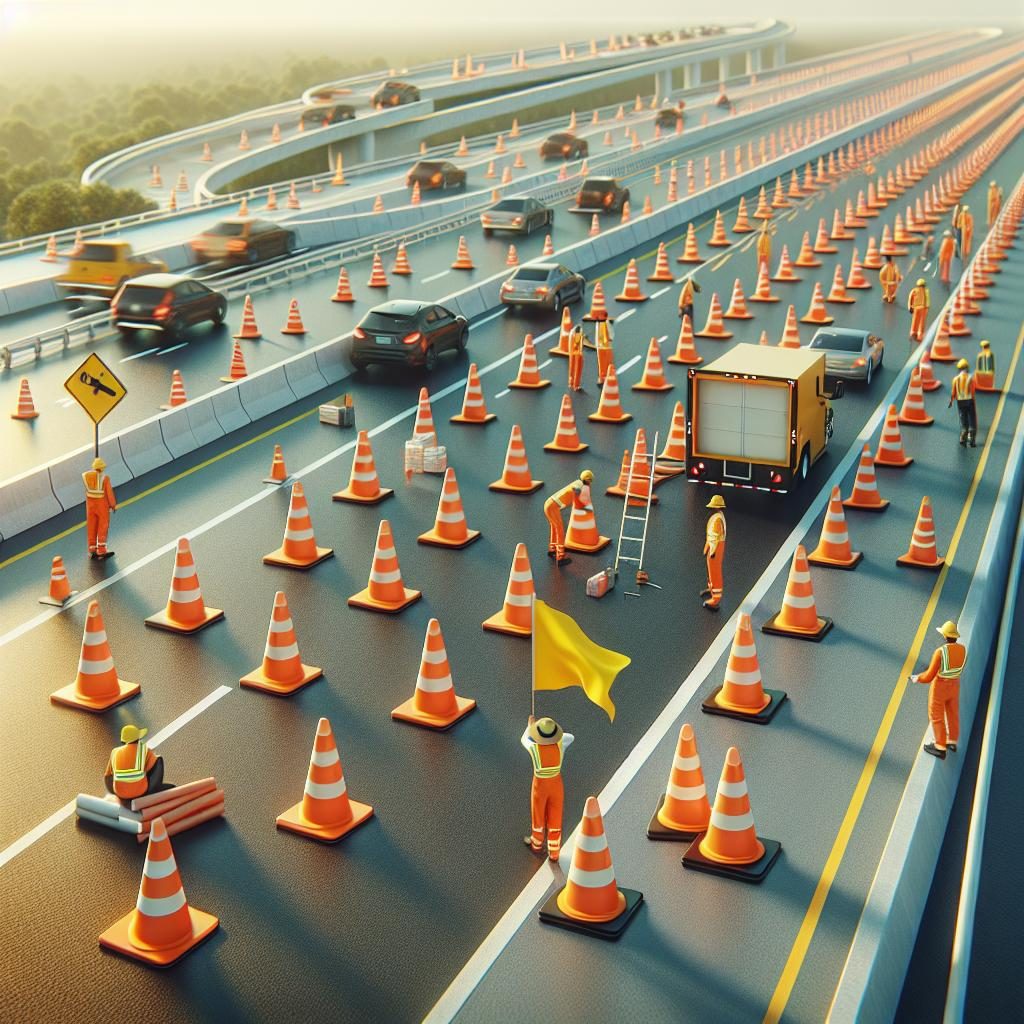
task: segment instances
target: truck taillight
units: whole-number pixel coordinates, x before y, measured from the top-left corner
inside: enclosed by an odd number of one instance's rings
[[[782,481],[782,474],[776,471],[771,474],[770,478],[771,484],[780,484]]]
[[[690,471],[692,476],[697,477],[703,475],[706,469],[705,464],[701,461],[691,466],[691,470]]]

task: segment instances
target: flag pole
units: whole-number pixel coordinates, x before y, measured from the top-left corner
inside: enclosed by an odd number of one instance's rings
[[[536,633],[535,620],[535,607],[536,597],[535,593],[531,595],[531,716],[535,716],[535,676],[536,672],[535,667],[535,637]]]

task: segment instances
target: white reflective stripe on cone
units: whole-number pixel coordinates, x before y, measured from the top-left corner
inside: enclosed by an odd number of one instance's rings
[[[156,918],[168,916],[174,913],[186,905],[186,898],[183,890],[179,888],[178,892],[166,897],[151,897],[143,895],[141,890],[138,897],[136,908],[139,913]]]
[[[113,659],[109,656],[108,658],[96,661],[80,659],[78,672],[87,675],[102,674],[113,670]]]
[[[269,633],[282,633],[292,631],[293,625],[290,616],[282,620],[272,618],[270,624]]]
[[[465,517],[462,511],[452,513],[438,511],[436,518],[437,522],[454,524],[463,522]]]
[[[379,560],[386,560],[396,558],[397,554],[396,549],[392,546],[387,547],[378,547],[376,554],[376,558]]]
[[[784,604],[792,608],[809,608],[815,606],[815,600],[813,595],[792,595],[787,593],[784,598]]]
[[[107,643],[107,633],[103,630],[93,632],[85,629],[83,640],[83,645],[88,646],[94,646]]]
[[[299,654],[296,642],[285,646],[273,646],[268,644],[265,649],[265,658],[275,661],[283,661],[298,658]]]
[[[613,867],[593,871],[589,871],[578,868],[574,862],[568,876],[568,881],[580,887],[597,889],[616,884]]]
[[[508,591],[504,602],[510,605],[522,607],[527,607],[532,604],[533,594],[516,594]]]
[[[175,857],[171,856],[160,860],[152,860],[147,857],[145,862],[143,875],[151,879],[160,879],[170,876],[176,869]]]
[[[727,668],[725,675],[725,681],[742,686],[758,684],[761,680],[761,675],[759,670],[740,672]]]
[[[706,787],[702,784],[697,786],[683,787],[677,786],[670,782],[666,789],[666,795],[672,798],[684,801],[698,800],[706,796]]]
[[[790,582],[799,583],[805,583],[810,582],[811,577],[810,576],[809,570],[792,570],[790,578]]]
[[[673,767],[679,770],[686,771],[697,770],[700,766],[700,758],[696,756],[682,757],[677,754],[673,760]]]
[[[576,848],[584,852],[591,853],[598,853],[607,849],[607,836],[603,833],[598,836],[593,836],[580,833],[576,839]]]
[[[397,583],[401,581],[401,573],[399,569],[387,572],[380,572],[372,570],[369,577],[371,582],[383,584]]]
[[[748,795],[748,790],[744,779],[737,782],[723,781],[722,780],[719,785],[718,792],[720,795],[732,798],[740,798]]]
[[[417,676],[417,689],[427,692],[438,693],[447,691],[453,688],[453,682],[450,674],[438,679],[425,678],[422,674]]]
[[[748,658],[756,656],[756,648],[754,644],[734,644],[731,649],[731,653],[733,657]]]
[[[327,767],[337,763],[340,759],[336,747],[326,751],[313,751],[311,757],[311,764],[321,767]]]
[[[726,831],[736,832],[755,828],[751,812],[738,815],[726,815],[713,809],[710,822],[711,826]]]
[[[196,576],[195,566],[191,563],[185,566],[181,566],[176,563],[173,569],[172,576],[177,579],[184,579],[191,578]]]
[[[430,664],[439,664],[446,661],[446,652],[444,648],[437,650],[430,650],[425,645],[422,655],[422,660]]]
[[[346,786],[344,778],[336,782],[326,783],[316,783],[311,781],[307,779],[304,791],[305,795],[318,799],[324,800],[337,798],[343,795],[347,792]]]
[[[312,527],[298,530],[293,529],[289,526],[286,530],[285,535],[286,539],[295,541],[310,540],[314,539],[315,534]]]
[[[376,478],[377,474],[374,472],[365,472],[353,471],[352,475],[352,479],[357,482],[366,483],[372,482]]]

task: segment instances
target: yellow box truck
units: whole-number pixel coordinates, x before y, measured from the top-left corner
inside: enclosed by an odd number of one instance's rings
[[[804,348],[790,349],[740,343],[709,365],[689,369],[686,444],[688,481],[786,494],[807,476],[812,465],[824,454],[833,432],[832,400],[842,397],[843,382],[835,382],[833,391],[825,391],[825,354]]]

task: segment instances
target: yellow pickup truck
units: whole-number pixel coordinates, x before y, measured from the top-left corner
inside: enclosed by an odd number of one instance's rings
[[[162,261],[134,253],[130,243],[117,240],[97,240],[85,242],[76,254],[71,257],[67,270],[55,279],[55,284],[68,301],[76,301],[86,298],[110,299],[126,280],[145,274],[167,272],[168,266]]]

